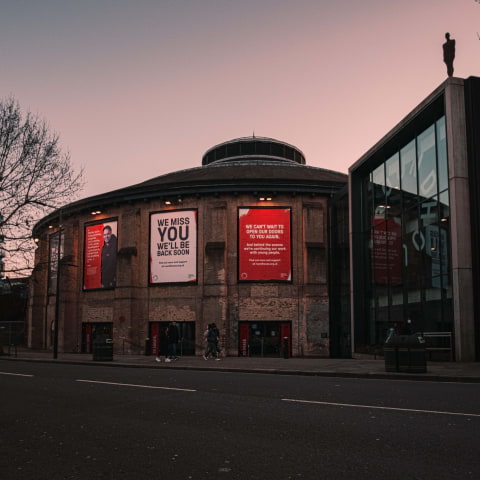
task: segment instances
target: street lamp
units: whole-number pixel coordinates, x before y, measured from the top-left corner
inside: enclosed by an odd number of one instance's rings
[[[58,242],[57,259],[57,266],[56,289],[56,298],[55,305],[54,326],[53,349],[53,358],[57,360],[58,354],[58,329],[59,323],[60,301],[60,259],[61,253],[62,231],[62,210],[60,207],[59,212]]]

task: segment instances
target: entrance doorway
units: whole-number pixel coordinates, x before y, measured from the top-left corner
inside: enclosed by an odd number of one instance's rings
[[[150,322],[149,325],[150,350],[149,354],[151,355],[162,356],[167,354],[167,344],[166,331],[170,322]],[[179,343],[177,347],[177,354],[180,356],[191,356],[195,355],[195,322],[177,322],[176,324],[179,334]]]
[[[284,355],[285,342],[285,338],[288,343],[289,357],[291,354],[291,322],[265,321],[260,322],[239,322],[239,356],[279,357]]]
[[[82,323],[82,334],[81,353],[92,353],[92,346],[96,335],[100,333],[106,335],[108,338],[112,338],[113,332],[113,323],[109,322],[101,322],[95,323],[92,322],[88,323]]]

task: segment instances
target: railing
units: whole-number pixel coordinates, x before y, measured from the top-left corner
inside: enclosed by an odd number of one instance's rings
[[[139,350],[137,351],[141,351],[144,349],[144,345],[141,345],[130,340],[124,337],[120,337],[120,338],[122,341],[122,354],[125,355],[125,344],[127,344]]]
[[[453,361],[453,347],[452,332],[417,332],[413,335],[423,336],[426,341],[425,349],[431,359],[433,352],[448,352],[450,361]],[[375,359],[379,356],[383,356],[383,350],[384,344],[376,344],[368,346],[368,353],[373,354]]]
[[[12,356],[11,355],[12,353],[11,352],[13,348],[14,356],[15,357],[17,357],[17,344],[11,343],[4,344],[6,343],[4,343],[0,343],[0,355]],[[7,350],[5,353],[4,348],[7,348]]]
[[[419,334],[425,338],[426,342],[426,352],[443,351],[449,353],[450,361],[454,360],[453,359],[453,353],[452,332],[424,332]]]

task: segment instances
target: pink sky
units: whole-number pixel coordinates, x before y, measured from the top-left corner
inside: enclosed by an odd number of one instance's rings
[[[1,97],[13,95],[23,108],[41,114],[60,135],[63,147],[70,152],[74,166],[84,166],[87,183],[81,198],[127,186],[175,170],[200,166],[203,153],[213,145],[233,138],[252,135],[271,137],[293,144],[305,152],[307,164],[343,172],[447,77],[442,57],[442,44],[447,30],[456,41],[455,77],[480,76],[480,4],[473,0],[41,0],[0,0]]]

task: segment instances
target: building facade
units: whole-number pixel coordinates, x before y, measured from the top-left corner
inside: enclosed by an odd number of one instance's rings
[[[38,243],[29,308],[28,337],[30,347],[53,348],[56,343],[60,352],[90,352],[95,332],[102,331],[113,337],[115,353],[161,353],[165,324],[177,321],[181,338],[180,350],[184,355],[203,354],[203,333],[208,323],[215,322],[220,329],[222,346],[229,355],[254,356],[280,356],[286,347],[293,356],[330,356],[332,341],[338,343],[329,308],[330,201],[333,195],[347,184],[347,175],[307,166],[302,152],[289,144],[268,138],[250,137],[223,143],[207,150],[200,167],[171,173],[122,189],[81,200],[65,206],[41,220],[33,230]],[[351,345],[343,340],[342,346],[335,349],[338,355],[350,355]]]
[[[368,352],[370,347],[383,343],[390,327],[401,333],[451,334],[455,359],[467,361],[479,360],[479,264],[477,248],[479,237],[479,200],[478,195],[479,175],[480,79],[472,77],[468,79],[449,78],[349,169],[350,233],[350,268],[352,327],[355,351]]]

